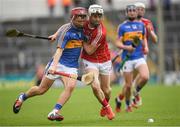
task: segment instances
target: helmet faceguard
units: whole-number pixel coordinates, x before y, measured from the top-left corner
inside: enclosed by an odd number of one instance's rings
[[[130,10],[136,10],[136,6],[134,5],[127,5],[126,8],[126,12],[128,12]]]
[[[88,10],[89,15],[91,16],[91,14],[93,14],[98,13],[103,15],[104,11],[102,7],[102,6],[95,4],[94,4],[90,6]]]
[[[136,6],[134,5],[127,5],[126,8],[126,14],[127,18],[131,21],[135,20],[137,18],[137,14],[136,16],[132,16],[131,14],[131,16],[127,13],[134,11],[138,12],[137,11]]]
[[[135,5],[138,11],[138,15],[137,18],[140,19],[144,16],[145,12],[145,4],[140,2],[136,2],[138,3],[135,3]]]

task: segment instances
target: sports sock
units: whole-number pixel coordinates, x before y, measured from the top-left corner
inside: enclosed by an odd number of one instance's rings
[[[103,107],[106,107],[108,104],[107,100],[105,98],[102,102]]]
[[[109,98],[105,98],[108,103],[110,99]]]
[[[126,106],[127,107],[131,106],[130,105],[130,100],[125,100]]]
[[[141,87],[137,85],[136,90],[138,93],[141,89]]]
[[[133,95],[135,96],[139,95],[139,91],[143,88],[137,85],[135,88],[135,92],[134,90]]]
[[[27,99],[27,95],[24,93],[19,96],[19,100],[24,101]]]
[[[54,109],[59,110],[62,108],[62,105],[57,103],[54,108]]]
[[[119,95],[117,98],[117,99],[120,103],[124,98],[124,95],[120,94]]]

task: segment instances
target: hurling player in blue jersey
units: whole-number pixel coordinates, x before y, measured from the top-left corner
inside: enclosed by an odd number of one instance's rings
[[[86,9],[81,7],[78,7],[71,10],[71,22],[64,25],[59,28],[59,32],[57,40],[58,43],[56,51],[51,61],[47,64],[45,74],[39,86],[35,86],[31,87],[28,91],[19,95],[13,106],[13,109],[14,113],[18,113],[24,101],[29,98],[37,95],[41,95],[45,93],[52,85],[55,80],[61,76],[57,75],[54,75],[55,71],[59,71],[71,74],[77,75],[78,61],[81,52],[82,44],[82,43],[85,38],[84,34],[83,33],[83,29],[82,29],[84,24],[87,19],[87,13]],[[64,119],[64,118],[59,112],[64,104],[68,101],[76,84],[76,80],[68,78],[69,77],[61,77],[64,86],[64,90],[61,94],[58,100],[56,105],[55,105],[53,110],[48,114],[48,119],[51,120],[55,120],[60,121]]]
[[[137,16],[137,10],[135,5],[128,5],[126,8],[126,15],[128,19],[119,26],[118,31],[118,39],[116,43],[116,46],[123,50],[122,57],[122,59],[125,59],[128,54],[129,56],[129,57],[127,61],[125,63],[122,69],[125,82],[124,86],[122,91],[115,100],[116,102],[116,112],[120,112],[121,108],[121,103],[124,97],[125,97],[126,109],[127,112],[132,112],[130,99],[131,97],[131,89],[133,81],[133,71],[136,70],[139,74],[141,78],[141,82],[145,83],[148,81],[149,77],[149,72],[148,67],[144,58],[144,55],[143,48],[145,52],[148,52],[147,42],[145,34],[146,34],[145,27],[143,23],[136,20]],[[139,38],[137,39],[141,42],[140,43],[137,47],[133,47],[132,43],[134,42],[133,38]]]

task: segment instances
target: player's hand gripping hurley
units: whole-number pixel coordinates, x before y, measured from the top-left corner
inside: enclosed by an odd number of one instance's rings
[[[40,39],[51,40],[51,38],[41,36],[29,34],[21,32],[16,29],[10,29],[12,30],[8,30],[6,33],[6,36],[11,37],[24,37],[22,36],[27,37]]]

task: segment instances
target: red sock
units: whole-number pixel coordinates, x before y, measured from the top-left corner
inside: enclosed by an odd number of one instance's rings
[[[136,97],[135,95],[136,100],[139,101],[140,99],[141,98],[137,95]]]
[[[109,98],[105,98],[108,103],[110,99]]]
[[[107,100],[105,98],[102,102],[103,107],[106,107],[108,104]]]
[[[120,94],[119,95],[119,99],[122,100],[124,99],[124,95]]]

